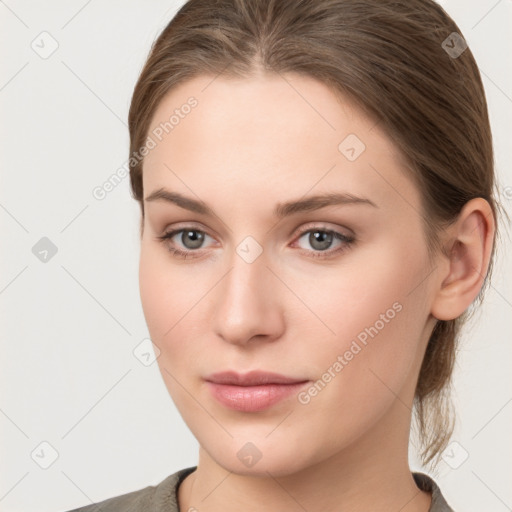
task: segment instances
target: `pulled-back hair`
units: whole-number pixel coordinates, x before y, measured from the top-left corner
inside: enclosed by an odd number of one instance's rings
[[[481,197],[488,201],[496,218],[498,205],[494,198],[494,157],[486,99],[478,67],[456,24],[444,10],[432,0],[189,0],[178,12],[155,41],[135,87],[129,113],[130,155],[144,146],[155,110],[166,94],[179,84],[199,75],[218,75],[248,77],[260,72],[275,73],[295,72],[314,78],[351,100],[373,118],[401,151],[409,173],[421,191],[424,226],[430,256],[440,249],[438,230],[455,221],[463,206],[471,199]],[[423,463],[436,462],[453,432],[454,419],[449,390],[460,328],[467,319],[469,309],[457,319],[437,322],[427,345],[415,392],[414,403]],[[140,203],[143,224],[143,160],[130,159],[130,176],[133,197]]]

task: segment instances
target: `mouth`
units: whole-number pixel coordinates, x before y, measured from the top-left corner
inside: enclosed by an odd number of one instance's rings
[[[208,387],[214,398],[222,405],[234,410],[246,412],[255,412],[265,410],[297,392],[310,381],[306,379],[294,378],[274,373],[258,371],[254,371],[244,374],[229,371],[210,375],[205,380]]]

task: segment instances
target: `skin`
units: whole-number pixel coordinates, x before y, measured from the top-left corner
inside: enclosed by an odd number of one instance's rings
[[[245,79],[199,76],[171,90],[157,107],[149,133],[194,95],[199,104],[146,156],[143,174],[144,198],[161,187],[206,202],[216,214],[209,216],[192,212],[164,200],[145,201],[140,261],[140,287],[143,309],[153,343],[160,349],[158,364],[169,393],[200,446],[198,467],[178,488],[180,509],[204,511],[261,510],[428,511],[431,495],[417,489],[408,465],[408,443],[414,391],[425,347],[437,319],[451,319],[461,314],[478,294],[489,263],[494,223],[489,204],[481,198],[469,201],[457,221],[442,233],[442,242],[452,250],[430,262],[421,218],[420,193],[405,171],[405,164],[390,138],[361,110],[312,78],[290,73],[282,76],[261,73]],[[202,379],[215,371],[234,370],[243,373],[257,368],[315,382],[351,347],[351,342],[398,302],[402,309],[306,405],[295,395],[261,412],[241,412],[226,408],[214,399]],[[343,204],[278,219],[271,215],[276,204],[324,192],[342,192],[369,199],[376,204]],[[356,237],[351,245],[334,239],[327,250],[344,249],[324,260],[310,255],[322,252],[306,230],[325,229]],[[367,148],[352,162],[337,148],[348,134],[356,134]],[[250,264],[236,253],[236,248],[248,235],[255,239],[263,252]],[[262,458],[249,468],[236,455],[248,441],[257,447]],[[198,250],[186,233],[191,228],[207,234]],[[197,252],[185,260],[168,251],[170,247]],[[157,237],[178,228],[187,230],[164,242]]]

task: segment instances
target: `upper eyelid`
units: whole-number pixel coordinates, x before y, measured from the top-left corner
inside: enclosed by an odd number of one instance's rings
[[[338,232],[342,231],[341,235],[344,234],[343,231],[347,231],[351,232],[345,236],[353,236],[354,234],[352,230],[346,227],[331,227],[324,225],[320,222],[320,226],[319,224],[314,222],[311,222],[301,226],[301,227],[294,231],[294,234],[303,234],[308,231],[317,229],[318,230],[332,232]]]

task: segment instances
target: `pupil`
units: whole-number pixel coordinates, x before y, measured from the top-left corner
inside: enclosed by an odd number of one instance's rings
[[[318,250],[324,250],[328,249],[332,241],[333,234],[331,233],[317,231],[310,234],[310,243],[312,247]]]
[[[204,235],[198,231],[194,231],[190,231],[184,232],[182,236],[182,242],[187,248],[191,249],[200,247],[204,238]],[[193,240],[191,244],[187,242],[185,237],[189,237],[189,239]]]

